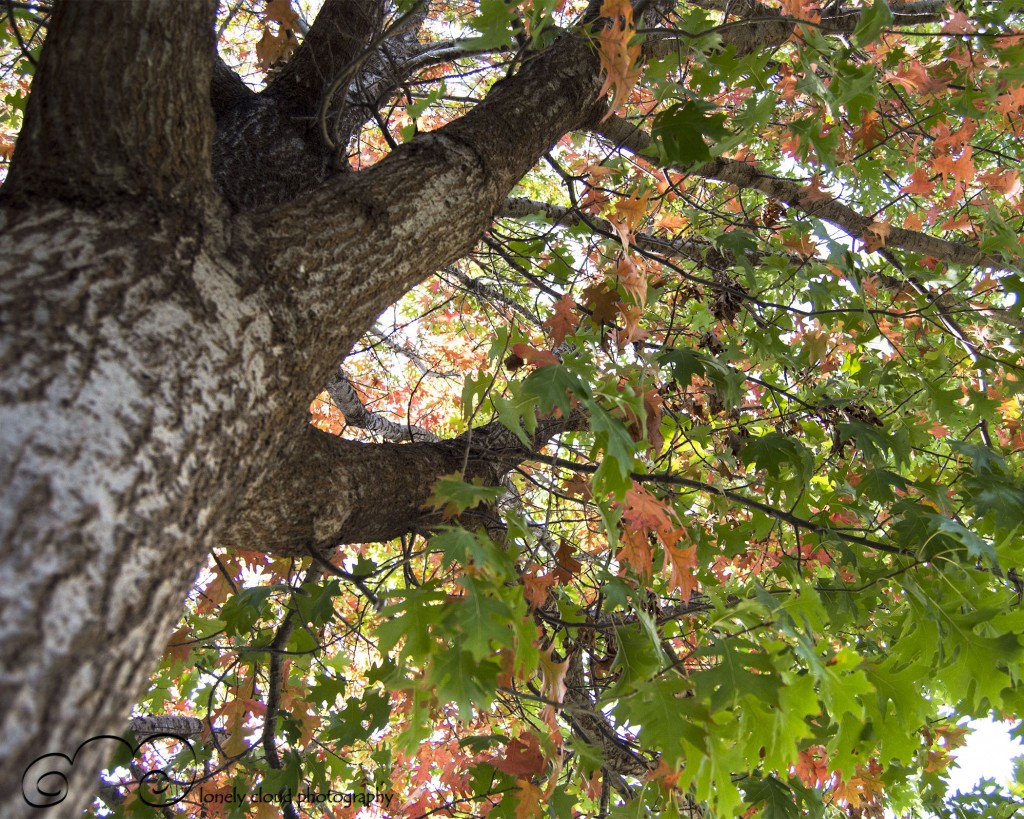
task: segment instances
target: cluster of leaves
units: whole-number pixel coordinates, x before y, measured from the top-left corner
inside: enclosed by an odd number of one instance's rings
[[[8,3],[0,12],[0,93],[3,100],[0,110],[0,178],[6,175],[6,169],[13,153],[17,133],[20,131],[26,100],[41,48],[44,27],[51,11],[51,4],[47,2],[35,2],[23,4]]]
[[[335,569],[248,552],[215,557],[139,709],[198,715],[216,727],[200,750],[201,787],[177,809],[240,817],[257,806],[202,802],[203,793],[394,792],[391,816],[875,816],[943,811],[944,777],[966,716],[1022,714],[1022,480],[1021,235],[1024,216],[1019,148],[1024,129],[1024,22],[1013,3],[843,5],[791,0],[735,18],[721,2],[630,4],[607,0],[594,20],[582,2],[434,3],[420,38],[462,44],[461,55],[425,69],[364,133],[349,159],[356,168],[375,163],[396,144],[459,115],[521,59],[571,29],[591,39],[600,56],[609,113],[591,133],[568,135],[525,180],[475,252],[404,298],[344,366],[368,405],[445,437],[497,417],[527,445],[543,419],[579,415],[586,428],[561,434],[496,490],[448,478],[433,491],[453,523],[430,537],[345,547]],[[290,6],[235,5],[227,50],[259,71],[288,56],[280,41]],[[457,526],[460,513],[485,504],[502,522],[485,530]],[[314,423],[346,435],[344,417],[324,399],[313,404]],[[754,36],[785,17],[799,24],[770,42]],[[131,797],[114,808],[127,816],[144,807]]]

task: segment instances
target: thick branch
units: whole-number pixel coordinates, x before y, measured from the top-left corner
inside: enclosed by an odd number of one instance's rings
[[[330,436],[307,425],[291,441],[281,461],[249,487],[241,512],[220,544],[232,548],[257,549],[281,555],[305,555],[311,551],[322,552],[342,544],[387,541],[412,531],[423,531],[443,523],[440,515],[425,506],[438,478],[458,472],[468,480],[496,487],[507,473],[535,454],[523,445],[514,434],[495,422],[448,441],[401,444],[365,444]],[[582,419],[574,416],[569,419],[542,421],[533,439],[535,448],[541,448],[553,435],[580,427]]]
[[[382,29],[386,4],[378,0],[327,0],[319,12],[303,43],[269,84],[266,93],[286,102],[292,107],[312,113],[318,109],[324,89],[357,58],[370,40]]]
[[[319,186],[333,171],[330,141],[343,146],[376,111],[376,107],[407,74],[395,70],[394,65],[407,62],[420,48],[412,31],[389,37],[377,48],[368,48],[381,34],[384,17],[383,3],[366,4],[349,0],[328,0],[318,15],[305,42],[260,95],[238,93],[237,83],[217,68],[213,96],[218,117],[218,132],[213,155],[214,173],[219,187],[233,205],[243,210],[272,207],[299,197]],[[329,93],[336,105],[322,112],[322,99]],[[423,14],[413,14],[407,22],[417,23]],[[330,139],[324,140],[325,127],[330,130]]]
[[[153,194],[161,198],[189,201],[209,189],[209,155],[214,122],[209,107],[214,0],[76,0],[58,4],[54,13],[4,194],[8,196],[53,198],[76,202],[94,202],[125,195],[134,197]]]
[[[715,30],[721,40],[721,48],[732,47],[738,57],[764,49],[779,47],[789,40],[798,25],[812,25],[824,34],[849,34],[855,30],[861,19],[862,9],[845,9],[825,14],[815,23],[804,22],[797,18],[783,14],[780,9],[767,6],[757,0],[738,0],[734,2],[719,0],[696,0],[695,5],[706,9],[725,12],[725,22]],[[943,19],[946,4],[937,0],[923,0],[892,5],[895,26],[908,26],[934,22]],[[680,36],[671,31],[655,30],[648,34],[651,45],[647,48],[651,54],[662,54],[679,42]],[[694,35],[683,35],[684,43]]]
[[[252,220],[256,235],[266,237],[267,277],[276,280],[283,301],[301,325],[295,327],[295,338],[309,336],[310,348],[323,355],[321,370],[310,383],[325,382],[339,359],[371,325],[380,312],[428,274],[466,254],[485,231],[510,190],[561,135],[589,121],[597,93],[598,63],[590,47],[578,37],[565,36],[547,51],[527,61],[517,75],[496,84],[482,103],[462,118],[437,131],[421,134],[366,171],[333,178],[311,195]],[[333,308],[341,291],[354,309],[340,317]],[[310,236],[309,224],[317,224],[316,236]]]

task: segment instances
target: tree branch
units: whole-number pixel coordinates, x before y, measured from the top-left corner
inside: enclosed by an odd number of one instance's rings
[[[334,405],[341,410],[347,424],[382,436],[386,441],[397,443],[408,441],[437,441],[441,439],[430,431],[416,425],[395,423],[380,413],[368,411],[363,404],[343,371],[339,368],[337,375],[328,385],[326,389]]]
[[[795,181],[769,175],[760,171],[752,164],[724,158],[718,158],[696,168],[673,167],[689,174],[734,185],[741,188],[756,190],[797,210],[835,225],[855,239],[861,240],[866,229],[874,220],[861,214],[834,198],[808,201],[807,194],[811,188]],[[901,249],[951,263],[967,266],[981,265],[1006,270],[1006,262],[1000,257],[984,254],[973,245],[945,240],[915,231],[892,227],[886,241],[886,247]],[[650,135],[628,121],[618,117],[612,117],[594,127],[595,132],[633,153],[641,154],[653,144]]]
[[[191,202],[210,190],[209,159],[214,124],[209,105],[215,0],[125,0],[121,2],[77,1],[60,3],[55,9],[7,183],[3,195],[92,203],[120,196],[138,197],[152,194],[164,200]],[[159,102],[150,98],[156,88],[162,89]]]
[[[255,549],[287,556],[304,556],[312,552],[323,552],[342,544],[386,541],[408,533],[432,528],[444,522],[436,512],[425,507],[437,478],[459,472],[467,480],[497,487],[507,473],[529,458],[554,435],[582,427],[582,417],[540,421],[531,449],[524,446],[514,434],[496,422],[474,429],[452,440],[403,444],[364,444],[327,435],[306,424],[290,441],[280,460],[248,488],[241,512],[218,545],[233,548]]]
[[[271,281],[294,324],[281,329],[320,359],[310,383],[325,383],[339,359],[372,324],[381,311],[428,274],[468,253],[487,228],[510,190],[561,135],[594,119],[598,66],[593,50],[580,38],[566,34],[547,51],[525,62],[518,74],[495,85],[484,100],[463,117],[435,132],[423,133],[368,170],[334,177],[308,196],[251,219],[252,235],[263,242],[267,281]],[[340,317],[333,309],[339,291],[347,292],[352,310]],[[310,223],[319,226],[314,236],[309,233]]]
[[[290,107],[309,113],[315,112],[319,107],[324,89],[353,63],[369,42],[382,29],[386,4],[380,0],[327,0],[316,17],[303,43],[269,83],[265,93],[282,101]]]

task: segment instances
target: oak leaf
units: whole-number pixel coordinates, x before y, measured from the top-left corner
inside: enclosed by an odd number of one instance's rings
[[[632,568],[637,575],[642,578],[650,578],[652,574],[653,560],[652,547],[647,532],[629,528],[625,528],[621,536],[622,547],[617,555],[617,559],[620,563],[625,564]]]
[[[556,663],[553,657],[553,649],[549,649],[540,653],[540,668],[542,680],[542,696],[549,701],[561,704],[564,700],[567,690],[565,679],[569,664],[568,659]]]
[[[629,524],[631,528],[652,531],[669,531],[674,528],[665,502],[658,498],[642,486],[634,481],[633,485],[626,493],[623,503],[623,520]]]
[[[563,538],[555,556],[557,565],[553,573],[560,583],[568,583],[579,573],[582,568],[582,563],[572,556],[573,550],[572,546]]]
[[[559,365],[560,361],[551,351],[538,349],[528,344],[523,343],[519,343],[512,346],[513,353],[525,363],[540,366]]]
[[[693,593],[699,590],[699,584],[694,573],[697,563],[696,546],[681,548],[676,545],[678,538],[670,544],[664,540],[666,558],[671,568],[670,578],[668,584],[669,590],[678,589],[682,600],[688,601]]]
[[[522,578],[524,589],[524,595],[532,610],[536,610],[544,605],[548,598],[550,589],[558,581],[555,573],[536,574],[538,568],[534,563],[528,571],[523,573]]]

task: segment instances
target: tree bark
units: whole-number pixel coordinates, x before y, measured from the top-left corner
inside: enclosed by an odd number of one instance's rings
[[[302,524],[314,545],[340,536],[385,537],[423,512],[414,499],[398,499],[379,526],[360,506],[373,470],[390,458],[385,476],[451,471],[453,443],[371,447],[332,440],[319,446],[304,425],[309,400],[380,311],[427,275],[470,250],[519,179],[562,134],[590,120],[597,88],[597,60],[582,41],[568,35],[498,85],[473,112],[437,132],[421,135],[369,170],[330,178],[302,199],[253,214],[232,215],[213,188],[210,169],[215,120],[211,100],[248,99],[214,64],[211,42],[213,0],[77,0],[57,7],[9,178],[0,199],[0,596],[0,814],[13,817],[31,812],[22,795],[22,775],[37,756],[75,753],[89,737],[122,731],[207,550],[245,528],[246,547],[257,548],[283,521],[239,517],[243,496],[267,504],[258,487],[275,486],[307,518]],[[309,448],[351,492],[303,497],[310,485],[286,479],[289,457]],[[76,758],[60,813],[70,815],[88,803],[107,748],[92,745]],[[216,119],[221,157],[236,125],[222,116]]]

